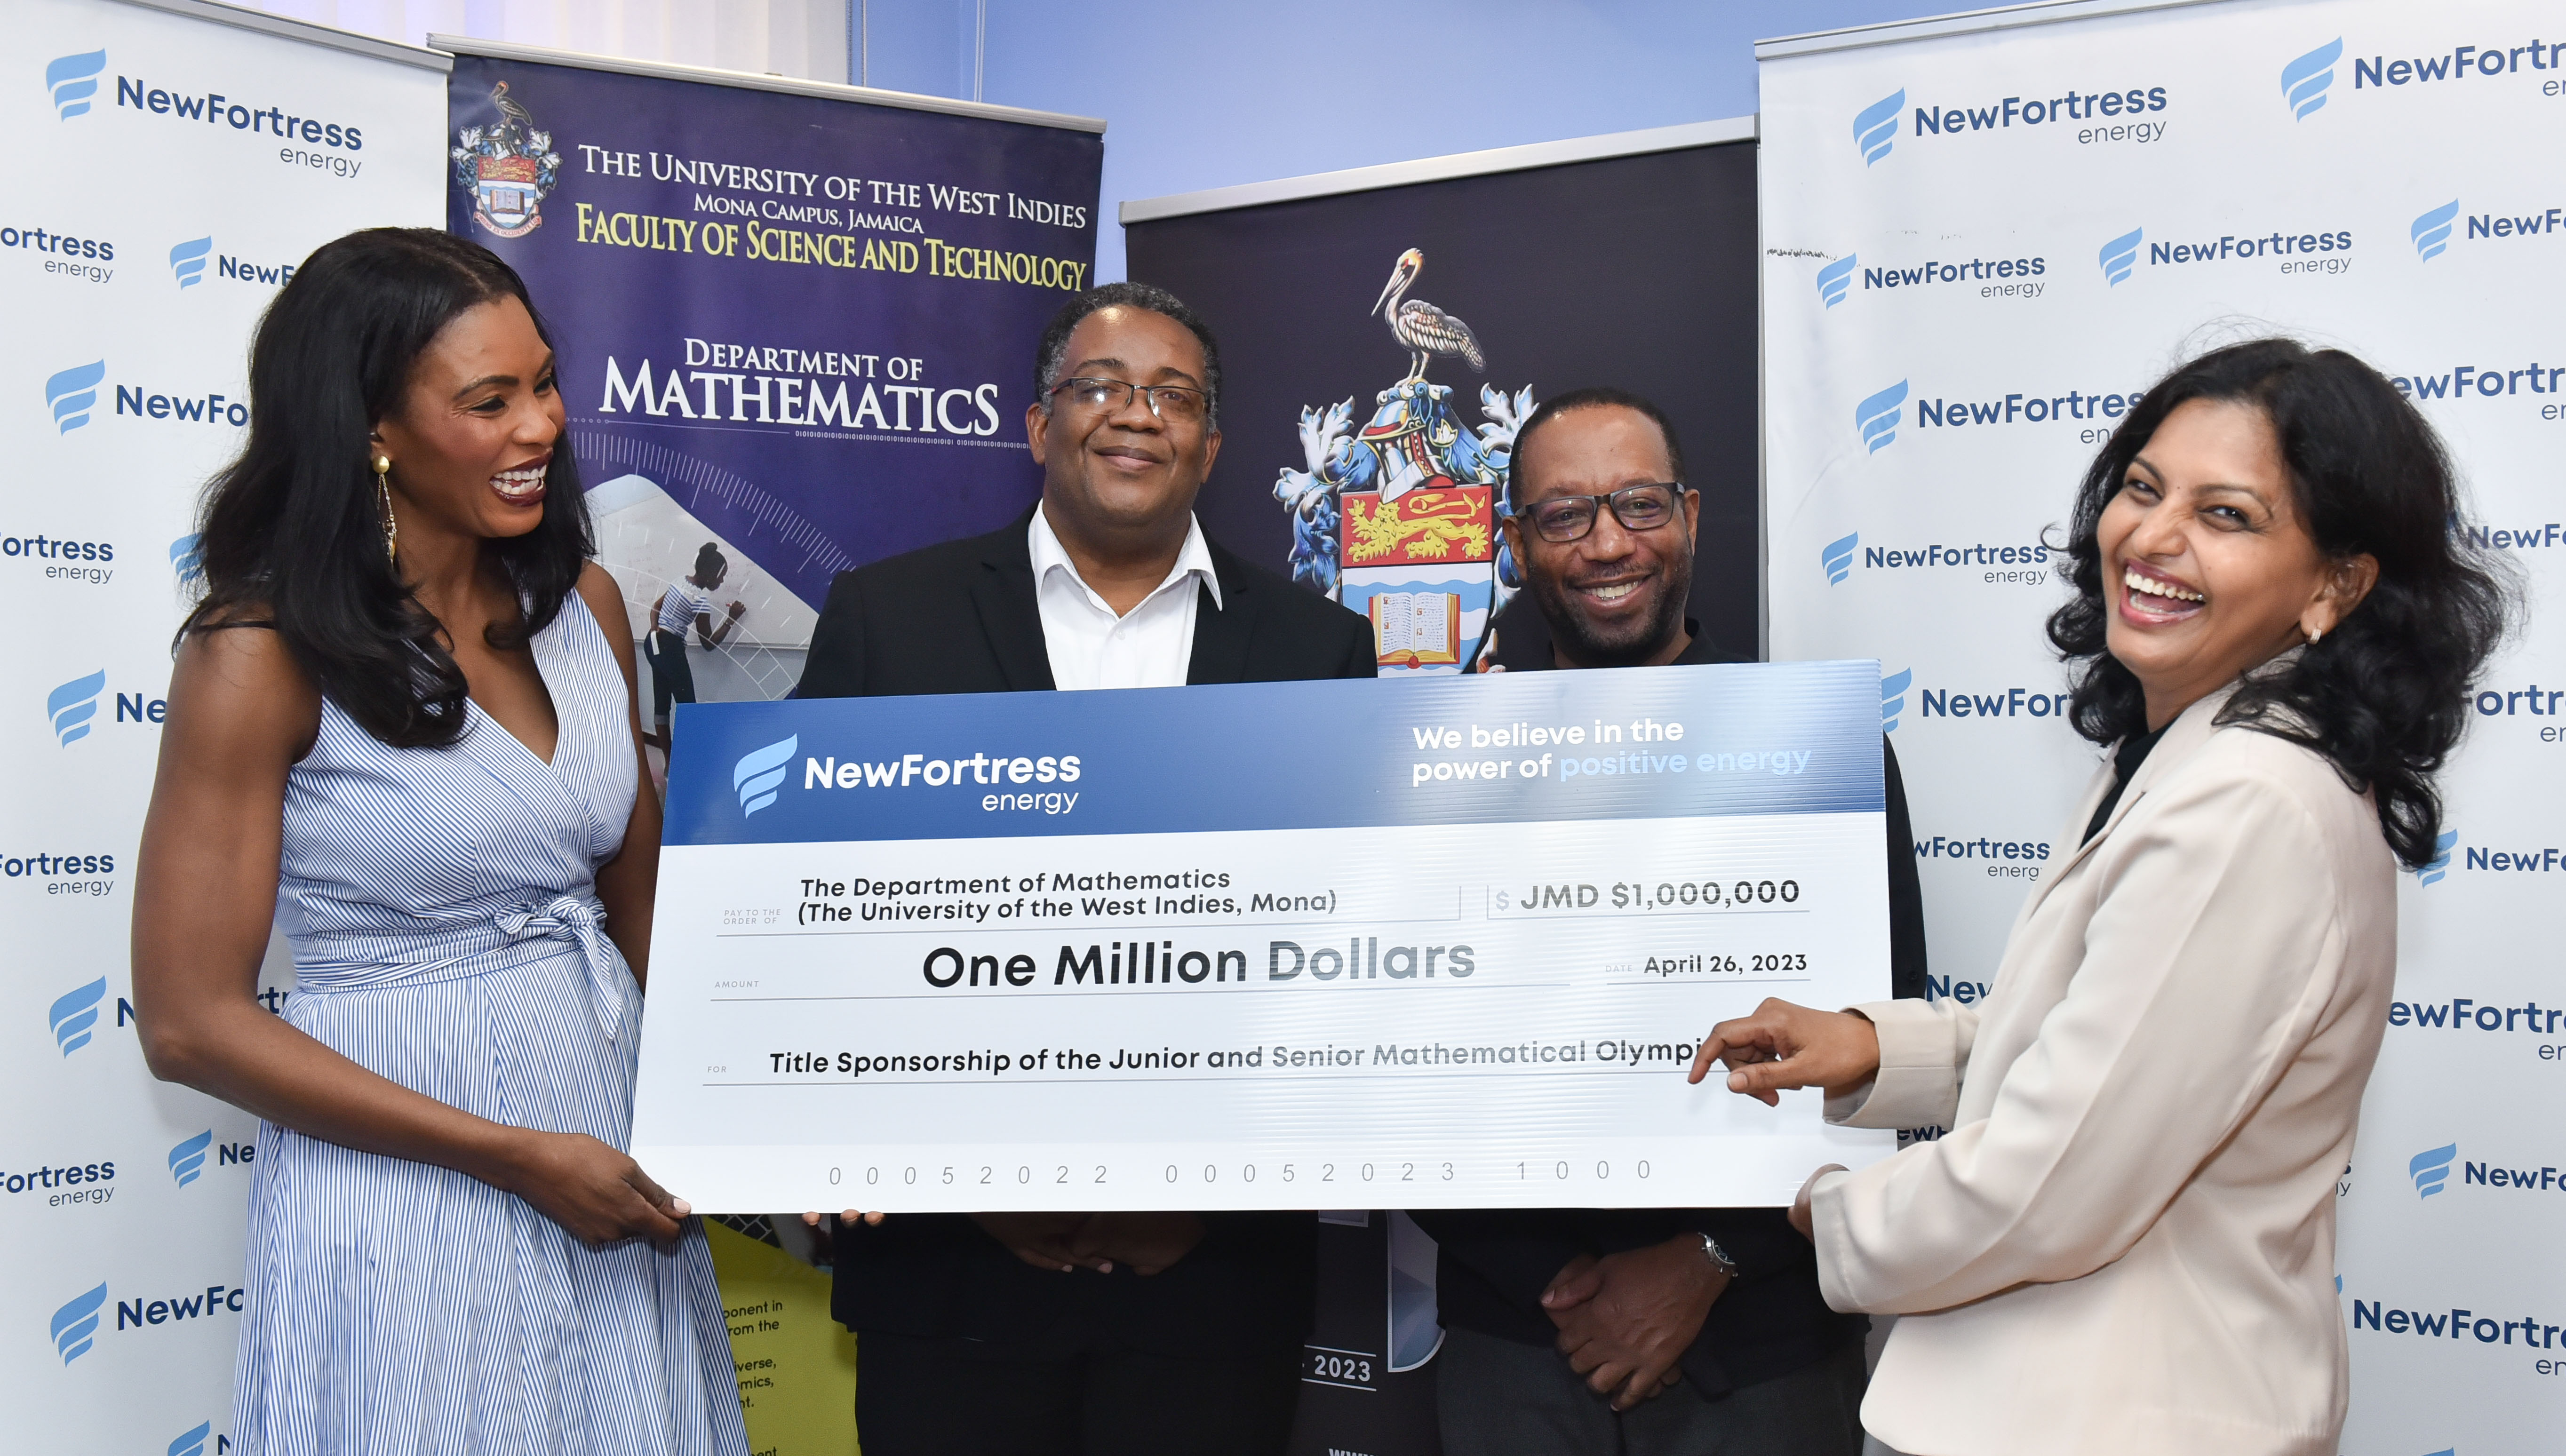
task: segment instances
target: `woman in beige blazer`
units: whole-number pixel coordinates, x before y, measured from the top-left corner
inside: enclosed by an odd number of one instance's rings
[[[1823,1289],[1835,1309],[1899,1315],[1862,1411],[1873,1434],[1909,1456],[2323,1453],[2335,1450],[2347,1400],[2347,1349],[2334,1280],[2334,1199],[2387,1016],[2396,957],[2395,868],[2433,858],[2440,812],[2432,780],[2464,726],[2464,694],[2509,610],[2492,571],[2451,530],[2454,489],[2431,430],[2387,380],[2348,356],[2275,340],[2235,346],[2187,364],[2145,395],[2087,472],[2067,548],[2077,597],[2051,619],[2050,636],[2077,673],[2071,720],[2089,740],[2118,745],[2073,810],[2066,858],[2030,893],[1981,1005],[1894,1001],[1823,1013],[1775,1001],[1711,1031],[1692,1075],[1724,1061],[1730,1089],[1772,1100],[1778,1089],[1824,1087],[1830,1122],[1949,1130],[1861,1171],[1820,1170],[1793,1215],[1816,1244]]]

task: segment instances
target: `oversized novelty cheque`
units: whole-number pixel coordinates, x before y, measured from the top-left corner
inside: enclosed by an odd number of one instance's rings
[[[1821,1162],[1864,1163],[1890,1150],[1889,1134],[1824,1127],[1814,1091],[1769,1107],[1683,1077],[1707,1028],[1774,995],[1825,1007],[1883,998],[1890,988],[1877,665],[1833,662],[1080,692],[681,706],[655,916],[633,1151],[662,1184],[707,1212],[863,1208],[893,1211],[1497,1206],[1728,1206],[1783,1204]]]

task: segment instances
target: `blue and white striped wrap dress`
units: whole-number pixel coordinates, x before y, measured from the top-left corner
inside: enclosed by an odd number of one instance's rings
[[[594,871],[619,850],[638,787],[624,676],[599,625],[576,593],[530,645],[561,725],[550,765],[474,705],[462,741],[447,749],[391,749],[325,701],[316,745],[288,776],[278,913],[297,965],[286,1020],[361,1065],[433,1098],[498,1122],[629,1144],[641,997],[618,948],[604,935]],[[745,1456],[746,1443],[717,1284],[699,1225],[669,1255],[641,1240],[592,1251],[521,1199],[442,1167],[355,1150],[264,1124],[253,1174],[232,1434],[250,1456]]]

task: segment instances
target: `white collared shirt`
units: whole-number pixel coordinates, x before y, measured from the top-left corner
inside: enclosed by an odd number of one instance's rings
[[[1221,609],[1221,588],[1198,523],[1189,517],[1188,532],[1169,576],[1130,612],[1120,615],[1086,583],[1050,525],[1043,509],[1033,512],[1028,542],[1036,583],[1039,614],[1055,685],[1062,690],[1179,686],[1187,679],[1198,603],[1197,578],[1209,591],[1214,609]]]

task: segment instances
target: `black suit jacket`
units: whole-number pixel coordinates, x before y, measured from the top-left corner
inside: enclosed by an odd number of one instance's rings
[[[992,534],[933,546],[839,575],[821,614],[796,697],[833,697],[1055,689],[1040,618],[1027,536],[1031,512]],[[1216,607],[1208,587],[1200,587],[1187,684],[1376,676],[1377,660],[1367,619],[1259,568],[1207,539],[1223,602]]]
[[[1055,1335],[1106,1340],[1163,1354],[1244,1353],[1298,1344],[1307,1335],[1315,1285],[1315,1218],[1305,1211],[1202,1214],[1207,1236],[1182,1262],[1154,1277],[1041,1272],[1024,1264],[967,1218],[956,1215],[895,1215],[876,1228],[844,1227],[837,1234],[832,1313],[852,1331],[1018,1341]],[[1028,545],[1030,512],[999,532],[927,548],[839,575],[820,617],[796,697],[826,697],[1054,689]],[[1221,590],[1220,605],[1201,587],[1187,682],[1193,684],[1376,676],[1377,662],[1367,619],[1258,568],[1213,543],[1208,547]]]
[[[1789,1227],[1783,1210],[1769,1209],[1607,1209],[1414,1211],[1411,1216],[1438,1242],[1438,1300],[1444,1324],[1526,1343],[1552,1344],[1557,1331],[1539,1305],[1539,1296],[1564,1265],[1580,1254],[1606,1255],[1643,1248],[1687,1233],[1708,1233],[1740,1264],[1741,1276],[1718,1299],[1679,1364],[1693,1387],[1710,1397],[1815,1364],[1868,1331],[1868,1320],[1828,1310],[1818,1286],[1813,1247]],[[1920,880],[1903,782],[1895,752],[1884,736],[1892,990],[1896,997],[1923,998],[1926,968]],[[1692,642],[1676,664],[1731,661],[1689,618]],[[1553,666],[1548,639],[1506,663],[1508,670],[1537,670]],[[1722,1096],[1713,1082],[1702,1091]]]

